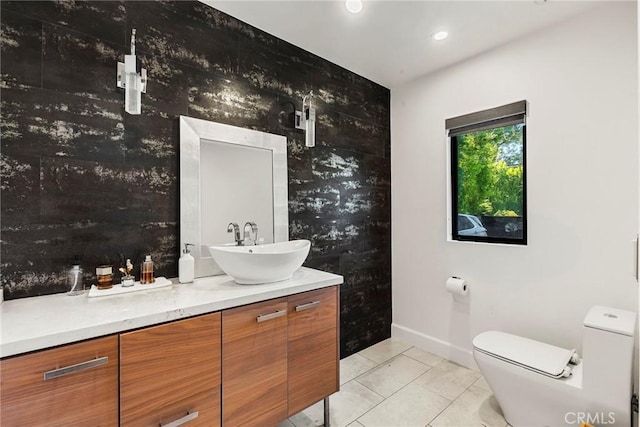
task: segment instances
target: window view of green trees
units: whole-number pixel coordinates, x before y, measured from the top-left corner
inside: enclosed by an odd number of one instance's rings
[[[523,125],[519,124],[465,134],[457,136],[458,166],[458,212],[475,215],[511,217],[523,216]]]

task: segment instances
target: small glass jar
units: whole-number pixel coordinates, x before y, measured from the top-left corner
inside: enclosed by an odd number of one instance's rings
[[[97,288],[100,290],[109,289],[113,287],[113,277],[112,266],[107,265],[103,265],[96,268],[97,284]]]
[[[135,277],[132,275],[123,275],[121,278],[121,286],[124,287],[129,287],[134,286],[135,282]]]

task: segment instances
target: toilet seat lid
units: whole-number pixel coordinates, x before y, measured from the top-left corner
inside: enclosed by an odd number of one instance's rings
[[[498,331],[487,331],[476,336],[473,341],[474,348],[481,352],[551,377],[558,378],[565,376],[565,370],[575,351],[562,348],[526,338]]]

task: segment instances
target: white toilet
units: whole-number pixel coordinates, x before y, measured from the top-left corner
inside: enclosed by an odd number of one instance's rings
[[[583,422],[594,425],[612,425],[625,427],[631,425],[632,371],[636,313],[618,309],[593,306],[583,321],[583,359],[579,358],[574,350],[568,350],[525,338],[497,331],[483,332],[473,339],[473,353],[477,364],[494,393],[508,423],[515,427],[531,427],[579,425]]]

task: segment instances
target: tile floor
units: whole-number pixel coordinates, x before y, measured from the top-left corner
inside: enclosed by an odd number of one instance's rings
[[[396,340],[388,339],[340,361],[341,390],[330,397],[331,427],[394,427],[407,426],[426,427],[507,426],[491,390],[481,374]],[[319,402],[282,423],[277,427],[314,427],[323,425],[323,403]]]

